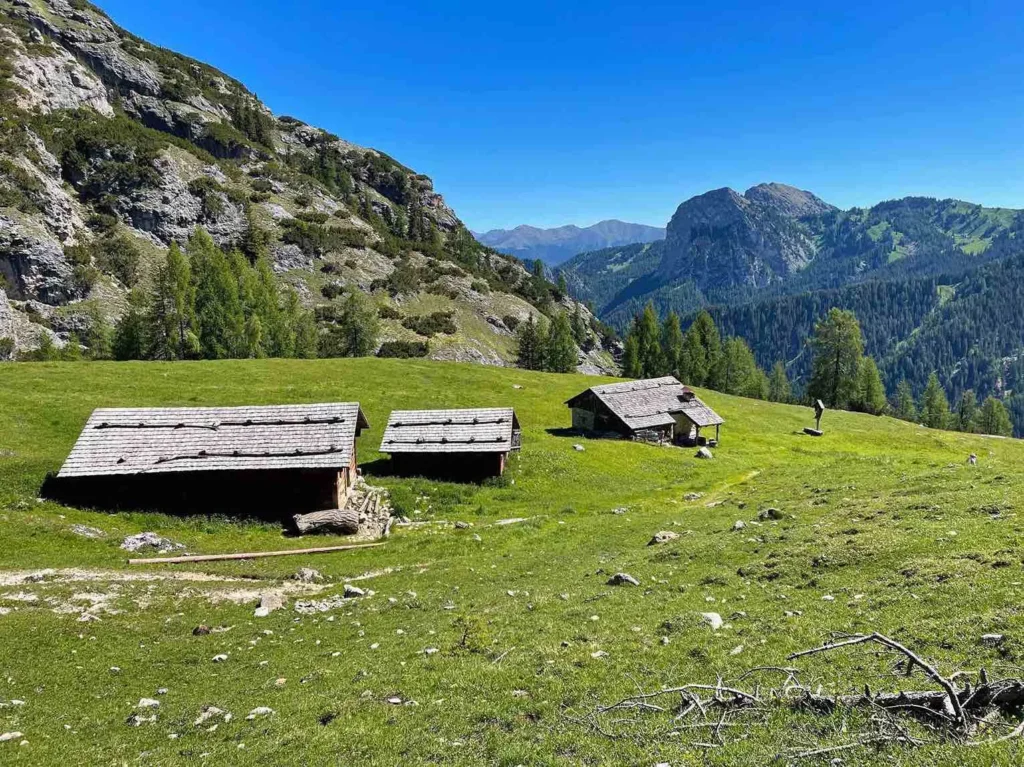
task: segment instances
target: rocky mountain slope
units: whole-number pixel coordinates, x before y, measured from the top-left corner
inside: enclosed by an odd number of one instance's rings
[[[512,326],[532,314],[573,307],[571,302],[517,261],[478,243],[426,178],[379,151],[358,146],[292,117],[276,116],[238,81],[202,63],[151,45],[117,26],[102,11],[84,0],[0,0],[0,336],[13,339],[17,348],[32,348],[45,334],[59,344],[73,332],[79,335],[98,314],[113,322],[124,312],[130,289],[146,287],[170,242],[182,242],[199,226],[209,232],[218,245],[269,254],[280,281],[293,287],[325,322],[348,290],[367,291],[382,310],[382,340],[427,341],[430,357],[504,364],[513,356]],[[448,314],[443,331],[425,337],[419,316]],[[607,369],[610,358],[598,350],[580,359],[585,369]]]
[[[574,225],[545,229],[522,225],[510,230],[498,229],[475,235],[480,242],[501,252],[516,256],[524,260],[540,259],[550,266],[555,266],[580,253],[610,247],[634,243],[646,243],[665,239],[665,228],[629,223],[613,219],[602,221],[589,227],[581,228]]]

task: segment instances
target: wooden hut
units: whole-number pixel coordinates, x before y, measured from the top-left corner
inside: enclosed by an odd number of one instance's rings
[[[56,497],[82,505],[112,508],[155,508],[164,510],[241,512],[274,519],[298,512],[343,507],[357,473],[356,439],[368,425],[358,403],[319,404],[251,407],[95,409],[53,484]]]
[[[694,392],[672,376],[591,387],[566,402],[571,409],[573,428],[584,433],[615,434],[626,438],[652,442],[665,442],[683,444],[707,444],[707,439],[700,433],[704,428],[715,427],[715,443],[720,438],[720,427],[724,420],[696,396]]]
[[[392,411],[379,450],[390,455],[393,468],[399,474],[475,479],[503,475],[510,453],[521,448],[521,428],[513,408]]]

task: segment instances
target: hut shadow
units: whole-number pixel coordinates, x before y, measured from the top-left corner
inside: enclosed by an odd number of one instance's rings
[[[186,479],[175,475],[61,478],[52,472],[46,476],[39,492],[40,497],[69,507],[104,512],[156,512],[180,517],[227,516],[241,520],[290,523],[292,515],[335,506],[325,499],[322,484],[307,477],[296,477],[291,483],[275,477],[230,476],[211,476],[221,472],[209,472],[207,476]]]
[[[456,463],[443,458],[422,459],[405,467],[399,465],[391,459],[383,458],[359,465],[363,476],[368,481],[377,478],[423,479],[433,481],[449,482],[462,484],[483,485],[489,482],[502,482],[488,468],[470,460]]]
[[[571,427],[553,427],[545,429],[546,433],[554,437],[569,438],[583,438],[585,435],[580,431]]]
[[[380,458],[376,460],[363,463],[358,466],[361,471],[363,476],[368,479],[372,477],[387,478],[402,476],[396,472],[392,461],[388,458]]]

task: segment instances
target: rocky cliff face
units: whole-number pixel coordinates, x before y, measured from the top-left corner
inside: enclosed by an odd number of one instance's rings
[[[815,258],[817,247],[811,234],[799,220],[799,216],[823,203],[807,193],[777,184],[756,186],[744,196],[728,188],[714,190],[690,199],[680,205],[668,224],[664,254],[656,276],[662,281],[692,280],[700,290],[711,291],[738,286],[760,288],[781,281],[808,265]]]
[[[431,339],[434,356],[504,363],[512,353],[510,322],[536,312],[536,285],[521,263],[477,244],[428,179],[378,151],[361,147],[293,118],[276,116],[238,81],[202,63],[152,45],[130,34],[85,0],[0,0],[0,288],[6,296],[4,316],[32,319],[43,330],[55,330],[57,343],[95,309],[116,321],[130,288],[145,287],[170,242],[183,242],[198,227],[205,228],[221,246],[266,248],[281,279],[296,289],[306,304],[327,307],[345,287],[373,290],[376,302],[398,308],[384,322],[384,340],[424,340],[393,318],[396,313],[447,310],[456,316],[460,332]],[[128,237],[140,255],[137,279],[110,267],[103,245],[118,237]],[[380,290],[400,265],[407,276],[399,289]],[[35,342],[38,334],[16,333],[19,348]]]

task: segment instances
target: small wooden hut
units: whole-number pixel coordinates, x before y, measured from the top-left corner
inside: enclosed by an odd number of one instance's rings
[[[243,513],[275,519],[299,512],[343,507],[357,473],[356,439],[368,425],[358,403],[321,404],[250,407],[95,409],[53,484],[56,497],[81,505],[109,508],[149,508],[186,511]]]
[[[503,475],[509,455],[521,448],[521,428],[513,408],[476,409],[392,411],[379,450],[390,455],[393,469],[400,474],[476,479]]]
[[[694,392],[671,376],[659,378],[631,381],[592,387],[570,399],[566,404],[572,410],[572,428],[584,433],[611,434],[640,441],[685,444],[705,444],[709,441],[700,433],[704,428],[715,427],[715,443],[719,441],[722,418],[696,396]]]

